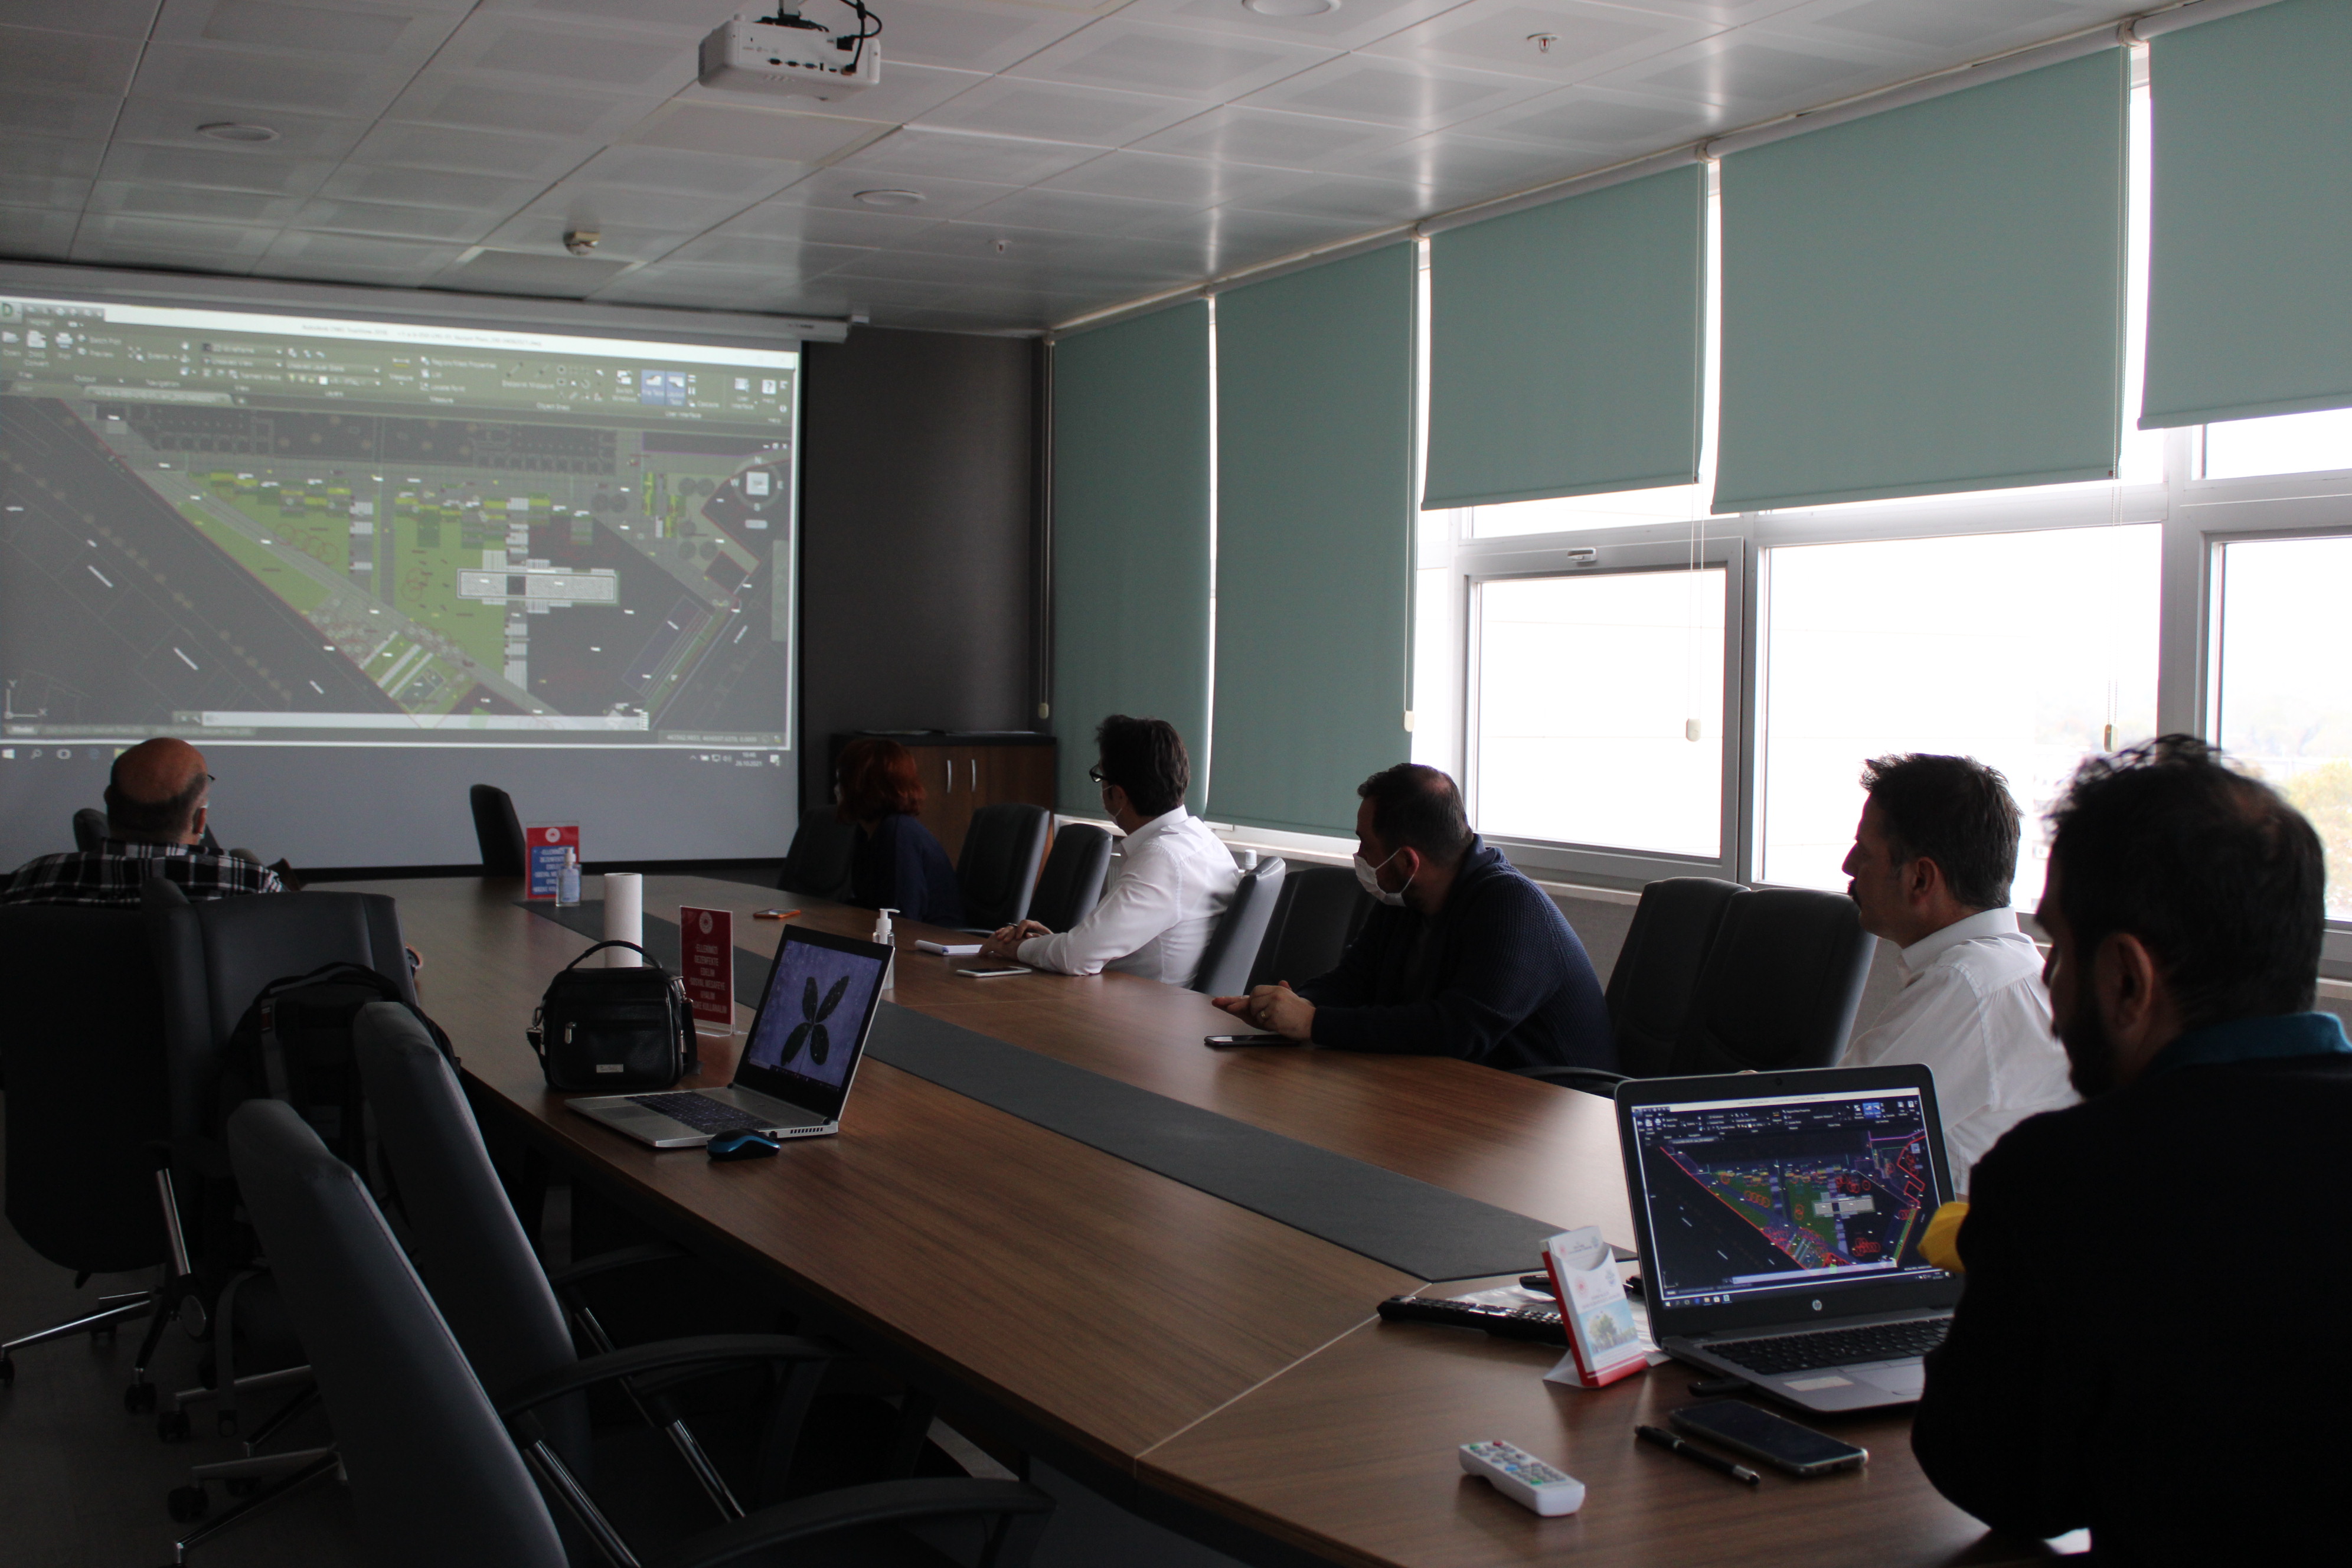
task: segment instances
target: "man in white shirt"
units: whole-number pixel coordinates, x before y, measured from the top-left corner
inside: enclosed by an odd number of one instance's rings
[[[1189,784],[1189,759],[1181,739],[1166,721],[1112,715],[1097,730],[1098,763],[1088,775],[1100,786],[1105,810],[1123,834],[1119,860],[1097,907],[1066,932],[1055,934],[1034,920],[1003,928],[983,943],[983,952],[1037,969],[1087,976],[1109,968],[1180,986],[1192,984],[1218,918],[1231,901],[1241,875],[1229,849],[1181,804]]]
[[[1973,1165],[2010,1128],[2027,1116],[2076,1103],[2064,1051],[2053,1034],[2040,953],[2009,906],[2021,818],[2001,773],[1972,758],[1907,753],[1868,762],[1861,782],[1869,795],[1844,868],[1864,930],[1899,947],[1903,987],[1869,1030],[1853,1039],[1840,1065],[1924,1064],[1934,1075],[1953,1180],[1965,1192]]]

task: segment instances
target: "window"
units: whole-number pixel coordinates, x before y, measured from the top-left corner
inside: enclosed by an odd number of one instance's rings
[[[2155,730],[2161,530],[2156,524],[1780,547],[1765,552],[1762,879],[1778,884],[1843,889],[1842,867],[1864,799],[1857,779],[1865,760],[1887,752],[1927,752],[1970,754],[2003,771],[2028,820],[2013,898],[2029,909],[2040,892],[2043,855],[2039,814],[2085,754],[2147,738]]]
[[[2204,427],[2202,476],[2208,479],[2331,470],[2352,469],[2352,409],[2319,412],[2214,424]]]
[[[1504,837],[1592,844],[1713,860],[1721,855],[1726,570],[1714,566],[1690,570],[1534,576],[1484,581],[1474,589],[1477,666],[1473,815],[1482,832]]]
[[[2352,536],[2230,542],[2217,547],[2213,578],[2214,665],[2210,731],[2239,763],[2259,772],[2312,820],[2327,849],[2328,917],[2352,921],[2352,670],[2343,660],[2337,626],[2352,593]]]

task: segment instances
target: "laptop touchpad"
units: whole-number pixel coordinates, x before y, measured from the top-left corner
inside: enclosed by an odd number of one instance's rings
[[[1906,1399],[1918,1399],[1924,1385],[1924,1366],[1919,1361],[1911,1361],[1845,1367],[1841,1370],[1856,1380]]]

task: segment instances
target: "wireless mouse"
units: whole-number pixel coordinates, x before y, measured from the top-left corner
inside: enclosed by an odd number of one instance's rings
[[[735,1161],[774,1156],[780,1150],[782,1143],[755,1131],[742,1130],[722,1133],[714,1137],[707,1146],[709,1158],[714,1162]]]

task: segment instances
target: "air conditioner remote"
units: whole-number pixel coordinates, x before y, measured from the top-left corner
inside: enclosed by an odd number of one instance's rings
[[[1493,1440],[1463,1444],[1458,1450],[1461,1467],[1465,1473],[1485,1478],[1496,1489],[1541,1516],[1557,1516],[1577,1512],[1585,1499],[1586,1484],[1507,1442]]]

